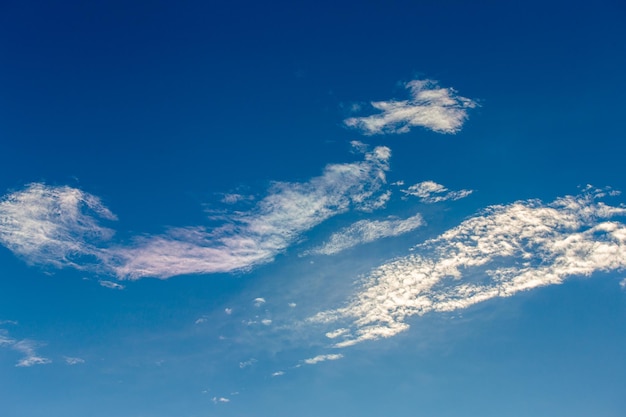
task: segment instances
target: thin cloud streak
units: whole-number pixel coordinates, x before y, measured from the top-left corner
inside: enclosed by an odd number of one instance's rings
[[[398,236],[412,231],[423,226],[425,223],[420,213],[405,219],[397,219],[377,221],[363,220],[357,222],[332,234],[328,240],[320,246],[305,252],[303,255],[333,255],[358,245],[373,242],[382,238]]]
[[[372,102],[371,105],[382,113],[361,117],[352,117],[344,120],[344,125],[360,130],[364,135],[385,134],[396,134],[409,132],[412,127],[423,127],[438,133],[454,134],[458,132],[468,117],[467,110],[478,106],[475,101],[458,95],[455,89],[440,87],[436,80],[412,80],[404,85],[411,93],[411,99],[400,101],[393,100]]]
[[[547,205],[537,200],[520,201],[507,205],[492,206],[436,238],[416,246],[414,254],[394,260],[375,269],[367,276],[355,297],[345,307],[319,313],[308,320],[319,323],[341,323],[341,328],[327,333],[327,337],[340,339],[334,347],[347,347],[363,341],[390,337],[408,329],[407,318],[432,312],[448,312],[465,308],[496,297],[508,297],[520,292],[543,286],[558,284],[572,276],[588,276],[599,271],[618,271],[626,268],[626,227],[623,223],[607,220],[613,217],[626,215],[626,208],[610,206],[596,200],[604,191],[589,189],[581,195],[562,197]]]

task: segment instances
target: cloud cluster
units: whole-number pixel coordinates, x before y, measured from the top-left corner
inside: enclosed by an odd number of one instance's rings
[[[19,352],[24,356],[16,363],[16,367],[28,367],[36,365],[49,364],[52,360],[38,355],[36,349],[39,344],[31,340],[25,339],[21,340],[17,340],[9,336],[6,330],[0,329],[0,347],[6,347]]]
[[[358,129],[367,135],[393,133],[391,134],[406,133],[413,127],[423,127],[439,133],[453,134],[459,131],[468,117],[467,109],[476,107],[477,103],[471,99],[459,96],[453,88],[441,88],[435,80],[412,80],[405,85],[411,92],[410,100],[397,101],[393,100],[372,102],[371,106],[380,111],[380,113],[363,117],[353,117],[343,120],[346,126]]]
[[[306,255],[310,254],[323,255],[332,255],[361,244],[372,242],[383,238],[397,236],[410,232],[424,225],[425,224],[421,215],[417,214],[413,216],[405,219],[395,219],[379,221],[361,220],[332,234],[328,240],[320,246],[303,253]]]
[[[100,225],[98,219],[114,220],[115,216],[95,197],[75,188],[47,186],[43,184],[32,184],[25,189],[8,195],[0,201],[0,243],[29,262],[60,267],[70,266],[80,269],[93,268],[112,273],[120,279],[135,279],[143,277],[167,278],[175,275],[226,272],[249,269],[257,265],[268,262],[296,241],[303,233],[331,217],[349,210],[370,211],[381,207],[388,201],[389,193],[384,190],[391,152],[388,147],[380,146],[364,153],[364,159],[359,162],[327,165],[322,175],[301,183],[275,182],[266,196],[247,212],[233,212],[224,218],[225,224],[212,230],[201,226],[173,229],[162,235],[141,237],[129,246],[113,245],[107,241],[112,237],[113,231]]]
[[[574,276],[588,276],[598,271],[616,271],[626,267],[626,225],[609,218],[626,215],[626,208],[609,206],[595,198],[603,193],[589,190],[581,195],[562,197],[547,205],[535,200],[521,201],[506,205],[493,206],[437,237],[415,247],[414,254],[383,264],[368,275],[353,300],[344,307],[320,313],[310,319],[314,322],[328,323],[341,322],[340,330],[327,332],[328,337],[335,338],[337,347],[346,347],[363,341],[389,337],[408,329],[407,319],[411,316],[462,309],[495,297],[509,297],[519,292],[543,286],[563,283],[566,278]]]
[[[407,196],[411,196],[418,197],[422,203],[435,203],[450,200],[454,201],[468,196],[474,191],[465,189],[457,191],[451,191],[442,185],[432,181],[425,181],[412,185],[406,189],[400,190]]]

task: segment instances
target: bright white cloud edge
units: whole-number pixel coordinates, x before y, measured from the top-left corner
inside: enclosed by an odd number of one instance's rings
[[[543,286],[558,284],[572,276],[587,276],[599,271],[620,271],[626,267],[626,225],[609,218],[626,215],[625,206],[613,207],[597,200],[605,192],[588,188],[582,195],[562,197],[547,205],[537,200],[519,201],[511,204],[492,206],[439,236],[415,247],[414,254],[388,262],[375,269],[366,277],[353,299],[341,308],[321,312],[308,320],[318,323],[341,323],[341,328],[328,331],[327,336],[333,340],[335,348],[347,347],[364,341],[390,337],[408,329],[407,318],[432,312],[447,312],[465,308],[496,297],[508,297],[520,292]]]
[[[467,110],[477,106],[476,102],[468,98],[459,96],[454,88],[441,88],[436,80],[414,80],[405,84],[406,88],[410,90],[411,98],[407,100],[397,101],[393,100],[372,102],[371,105],[381,113],[362,117],[352,117],[343,121],[345,125],[359,130],[366,135],[383,134],[396,134],[409,132],[412,127],[423,127],[439,133],[453,134],[459,131],[468,117]]]

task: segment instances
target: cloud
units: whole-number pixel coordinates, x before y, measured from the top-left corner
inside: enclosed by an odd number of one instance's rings
[[[385,183],[385,173],[389,168],[390,149],[384,147],[378,147],[365,154],[365,159],[360,162],[328,165],[322,175],[303,183],[274,183],[266,196],[249,212],[236,212],[229,216],[226,225],[210,231],[200,227],[176,229],[164,235],[140,239],[134,247],[122,247],[110,250],[117,264],[113,268],[118,277],[134,279],[148,276],[166,278],[174,275],[225,272],[249,269],[254,266],[272,261],[274,257],[296,241],[302,233],[332,217],[352,209],[370,211],[385,205],[387,195],[380,190]]]
[[[267,195],[247,211],[236,211],[222,216],[224,224],[212,230],[199,226],[173,229],[162,235],[137,237],[131,246],[111,245],[112,230],[99,225],[99,220],[115,220],[115,216],[94,196],[74,188],[31,184],[24,190],[9,194],[0,201],[0,243],[31,263],[108,272],[122,279],[136,279],[144,277],[168,278],[175,275],[245,271],[272,260],[300,238],[301,234],[334,216],[351,210],[370,211],[382,207],[389,199],[389,192],[384,190],[391,152],[387,147],[380,146],[364,154],[364,159],[358,162],[327,165],[322,175],[301,183],[274,182]]]
[[[363,117],[353,117],[343,120],[346,126],[358,129],[366,135],[408,133],[412,127],[423,127],[439,133],[453,134],[459,131],[468,117],[467,109],[477,107],[477,102],[458,95],[454,88],[441,88],[435,80],[414,80],[405,84],[406,88],[410,90],[411,96],[410,100],[397,101],[396,100],[372,102],[370,105],[381,112],[377,114]]]
[[[74,365],[81,364],[85,363],[85,360],[81,358],[73,357],[64,357],[66,364],[70,365]]]
[[[0,329],[0,347],[6,347],[21,353],[24,356],[16,363],[15,367],[30,367],[30,366],[47,364],[52,363],[50,359],[37,355],[36,349],[41,343],[26,339],[18,340],[10,337],[5,329]]]
[[[255,306],[255,307],[259,307],[267,302],[266,301],[264,298],[260,297],[253,299],[253,302]]]
[[[77,189],[65,186],[59,187],[35,183],[29,185],[23,190],[8,195],[0,200],[0,243],[30,263],[60,267],[71,266],[78,269],[85,269],[86,258],[94,260],[100,256],[101,252],[96,245],[113,237],[113,231],[100,225],[98,219],[115,220],[116,218],[101,202],[97,197]]]
[[[442,185],[432,181],[425,181],[413,185],[401,191],[408,196],[414,196],[419,198],[422,203],[435,203],[450,200],[457,200],[466,197],[471,194],[474,190],[467,190],[451,191]]]
[[[271,374],[272,377],[276,377],[285,375],[285,372],[283,371],[276,371]]]
[[[217,404],[218,403],[226,403],[230,402],[230,399],[223,397],[214,397],[213,396],[212,401]]]
[[[344,338],[334,347],[346,347],[363,341],[389,337],[410,328],[406,321],[409,317],[434,312],[448,312],[469,307],[477,303],[497,297],[508,297],[520,292],[543,286],[558,284],[572,276],[588,276],[599,271],[618,271],[626,268],[626,225],[609,218],[626,215],[626,208],[610,206],[596,200],[601,191],[587,190],[582,195],[562,197],[547,205],[537,200],[520,201],[507,205],[492,206],[439,236],[415,247],[414,254],[394,260],[375,269],[364,280],[362,286],[352,300],[344,307],[319,313],[309,320],[320,323],[342,322],[342,328],[328,333],[329,337],[340,333]]]
[[[620,281],[620,287],[624,290],[626,290],[626,278],[625,278]]]
[[[242,369],[249,367],[255,364],[258,361],[254,358],[251,358],[251,359],[239,363],[239,368]]]
[[[121,290],[125,289],[125,286],[111,281],[104,280],[100,280],[99,283],[102,286],[106,288],[117,290]]]
[[[324,355],[319,355],[312,358],[306,359],[304,361],[305,364],[313,365],[321,362],[328,361],[337,360],[343,358],[343,354],[328,354]]]
[[[396,219],[379,221],[361,220],[349,226],[334,233],[330,236],[329,240],[320,246],[304,253],[305,255],[312,254],[331,255],[361,244],[368,243],[383,238],[397,236],[414,230],[424,225],[423,217],[419,214],[413,216],[405,219]]]

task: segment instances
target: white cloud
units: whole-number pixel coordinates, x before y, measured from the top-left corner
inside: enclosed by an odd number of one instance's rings
[[[350,329],[350,336],[335,344],[336,347],[346,347],[362,341],[390,337],[409,328],[407,318],[428,313],[459,310],[495,297],[509,297],[519,292],[543,286],[562,283],[566,278],[574,276],[588,276],[598,271],[618,271],[626,268],[626,225],[608,218],[626,215],[626,207],[613,207],[597,201],[592,191],[581,195],[562,197],[547,205],[537,200],[521,201],[506,205],[493,206],[437,237],[415,247],[415,254],[394,260],[375,269],[367,277],[355,297],[345,307],[320,313],[310,319],[314,322],[326,323],[339,322]],[[328,333],[333,337],[340,330]]]
[[[343,354],[328,354],[324,355],[319,355],[315,357],[303,360],[305,364],[307,364],[311,365],[326,361],[338,360],[339,359],[343,358]]]
[[[73,357],[64,357],[66,364],[70,365],[74,365],[81,364],[85,363],[85,360],[81,358]]]
[[[225,308],[224,312],[226,313],[224,314],[231,315],[233,311],[233,309],[231,308]]]
[[[230,402],[230,399],[223,397],[214,397],[213,396],[212,401],[217,404],[218,403],[226,403]]]
[[[260,297],[253,299],[253,302],[255,306],[255,307],[259,307],[267,302],[266,301],[264,298]]]
[[[202,324],[208,321],[209,320],[205,317],[201,317],[197,319],[196,319],[194,323],[194,324],[199,325],[197,324]]]
[[[385,172],[389,167],[390,150],[385,147],[378,147],[365,154],[364,161],[352,163],[328,165],[321,176],[304,183],[274,183],[268,194],[251,211],[232,213],[227,224],[211,231],[198,227],[172,230],[168,234],[141,239],[133,248],[118,248],[111,250],[112,261],[118,262],[113,268],[119,277],[134,279],[146,276],[165,278],[182,274],[226,272],[249,269],[256,265],[268,262],[298,239],[301,234],[331,217],[352,209],[368,211],[378,208],[385,204],[388,194],[380,190],[385,183]]]
[[[620,287],[624,290],[626,290],[626,278],[624,278],[624,279],[620,281]]]
[[[408,196],[414,196],[419,198],[422,203],[435,203],[448,200],[457,200],[466,197],[471,194],[474,190],[467,190],[451,191],[442,185],[432,181],[425,181],[413,185],[404,190],[400,190]]]
[[[379,221],[361,220],[351,225],[332,234],[327,242],[318,247],[304,253],[307,254],[314,254],[331,255],[361,244],[372,242],[379,239],[388,237],[397,236],[414,230],[424,225],[423,219],[420,213],[406,219],[396,219]]]
[[[254,196],[250,195],[244,195],[233,193],[231,194],[224,194],[221,200],[219,200],[223,203],[228,204],[235,204],[242,201],[250,201],[254,200]]]
[[[352,210],[370,211],[382,207],[389,199],[389,192],[382,189],[386,182],[385,173],[389,168],[390,149],[382,146],[365,153],[361,162],[327,165],[322,175],[301,183],[276,182],[271,186],[268,195],[247,212],[235,211],[224,216],[225,224],[212,230],[200,226],[173,229],[163,235],[138,237],[132,246],[115,246],[108,242],[114,231],[99,225],[98,219],[114,220],[115,216],[95,197],[76,188],[47,186],[43,184],[31,184],[25,190],[9,194],[0,201],[0,243],[31,263],[51,265],[57,267],[71,266],[80,269],[100,269],[114,274],[121,279],[137,279],[143,277],[167,278],[175,275],[226,272],[245,270],[273,260],[275,256],[297,241],[301,234],[333,216]]]
[[[285,375],[285,372],[283,371],[277,371],[271,374],[272,377],[276,377]]]
[[[31,184],[23,190],[8,195],[0,200],[0,242],[10,250],[30,263],[52,265],[56,267],[71,266],[80,269],[84,269],[85,258],[98,258],[101,253],[96,244],[110,238],[113,234],[112,230],[99,225],[98,219],[115,220],[115,216],[104,206],[98,198],[75,188],[47,186],[43,184]]]
[[[111,281],[104,280],[100,280],[99,283],[102,286],[106,288],[117,290],[121,290],[125,289],[125,286]]]
[[[254,358],[251,358],[251,359],[239,363],[240,370],[251,366],[255,364],[258,361]]]
[[[291,308],[294,308],[298,305],[294,302],[290,302],[289,304],[288,302],[288,306]]]
[[[22,340],[18,341],[14,341],[11,347],[15,350],[23,354],[25,356],[17,362],[16,367],[28,367],[36,365],[48,364],[52,362],[47,358],[37,355],[36,348],[39,344],[35,342],[28,340]]]
[[[270,319],[265,319],[261,320],[262,321],[260,322],[264,325],[268,326],[272,324],[272,320]]]
[[[0,329],[0,347],[5,347],[19,352],[24,355],[15,365],[17,367],[28,367],[36,365],[47,364],[51,363],[50,359],[37,355],[36,349],[41,343],[26,339],[21,340],[17,340],[9,336],[7,331],[4,329]]]
[[[459,131],[468,117],[467,109],[477,107],[477,102],[458,95],[454,88],[441,88],[435,80],[412,80],[405,85],[411,92],[410,100],[397,101],[393,100],[373,102],[370,104],[381,113],[363,117],[351,117],[344,121],[345,125],[361,130],[365,135],[395,133],[408,133],[412,127],[420,126],[439,133],[455,133]]]

